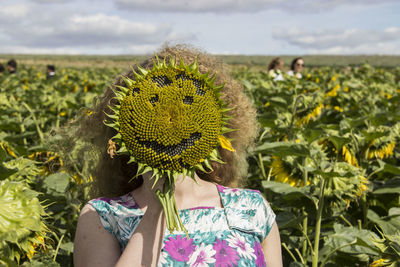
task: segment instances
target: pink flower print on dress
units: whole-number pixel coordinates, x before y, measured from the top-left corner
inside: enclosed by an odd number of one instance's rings
[[[164,246],[164,250],[167,251],[170,256],[177,261],[186,262],[188,261],[190,256],[193,252],[196,246],[194,245],[193,244],[193,239],[187,239],[186,237],[182,239],[182,236],[178,235],[175,240],[173,237],[170,237],[168,241],[166,241]]]
[[[213,249],[212,245],[205,245],[203,242],[194,252],[190,258],[189,263],[188,261],[189,266],[194,267],[208,267],[210,263],[211,264],[215,265],[214,264],[216,260],[213,256],[215,255],[216,251],[214,250]]]
[[[241,258],[242,257],[251,260],[251,259],[256,257],[254,253],[254,250],[249,243],[246,243],[245,237],[233,232],[232,231],[231,235],[228,236],[227,241],[229,245],[230,246],[234,248],[235,248]]]
[[[213,246],[213,247],[216,252],[215,256],[214,256],[216,260],[215,265],[217,267],[232,267],[237,264],[237,262],[239,259],[237,252],[232,248],[228,246],[225,240],[221,240],[223,241],[217,239]]]
[[[254,247],[256,258],[256,266],[261,267],[266,267],[266,264],[264,256],[262,249],[262,248],[259,242],[254,242]]]

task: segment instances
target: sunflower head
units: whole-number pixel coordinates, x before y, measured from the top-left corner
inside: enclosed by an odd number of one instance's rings
[[[193,177],[196,168],[204,171],[206,167],[211,170],[210,160],[220,161],[217,148],[221,143],[225,147],[227,139],[222,135],[230,130],[225,127],[229,118],[225,114],[228,110],[225,103],[220,99],[220,92],[223,87],[214,85],[215,75],[200,74],[197,60],[188,66],[181,59],[178,64],[172,57],[168,63],[157,59],[151,70],[144,69],[138,66],[138,71],[133,71],[136,80],[123,77],[126,87],[119,87],[115,92],[119,105],[110,107],[114,113],[105,124],[114,128],[118,133],[112,138],[115,142],[119,153],[129,153],[131,158],[130,162],[136,162],[139,166],[138,175],[151,170],[158,176],[166,174],[175,176],[182,173]]]

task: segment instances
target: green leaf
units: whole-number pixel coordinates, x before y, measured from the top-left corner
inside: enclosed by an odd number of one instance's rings
[[[49,175],[50,176],[45,177],[44,182],[45,187],[46,187],[49,189],[59,193],[64,193],[69,183],[70,177],[70,175],[66,173],[60,173],[57,173]]]
[[[383,168],[383,171],[385,171],[393,174],[400,175],[400,167],[395,166],[387,163],[379,159],[378,158],[378,162],[381,168]]]
[[[319,129],[305,129],[304,133],[303,131],[303,136],[307,139],[308,143],[311,143],[320,138],[323,132],[323,130]]]
[[[0,147],[0,164],[6,159],[7,155],[6,151],[2,149],[4,148]]]
[[[70,253],[74,252],[73,251],[74,245],[72,242],[65,242],[67,243],[62,243],[60,247],[62,249]]]
[[[287,101],[284,98],[280,97],[272,97],[268,100],[272,103],[275,103],[279,105],[280,104],[287,105]]]
[[[341,137],[332,135],[328,137],[328,140],[332,142],[337,150],[340,151],[344,145],[350,142],[352,140],[349,138]]]
[[[269,143],[267,142],[263,144],[256,147],[255,152],[260,152],[278,156],[287,156],[291,155],[296,156],[309,156],[309,149],[305,145],[296,143],[294,142],[275,142]]]
[[[335,233],[330,235],[326,237],[325,244],[326,249],[331,250],[336,248],[343,247],[339,251],[351,254],[360,254],[379,255],[379,250],[372,244],[371,239],[373,238],[377,238],[377,235],[373,232],[368,230],[362,229],[361,230],[355,227],[349,227],[336,223],[333,226]],[[352,245],[348,244],[355,243]]]
[[[265,189],[270,190],[275,193],[281,195],[282,200],[291,205],[300,208],[305,207],[310,216],[314,216],[316,211],[316,207],[315,202],[310,193],[310,187],[306,186],[302,187],[293,187],[288,184],[271,181],[262,181],[262,187]]]
[[[275,127],[275,121],[277,117],[275,113],[263,113],[265,114],[261,114],[258,118],[258,122],[264,127]]]
[[[398,215],[392,216],[386,217],[388,218],[382,217],[381,217],[376,213],[373,210],[369,209],[367,214],[367,218],[371,221],[375,223],[387,234],[392,235],[390,234],[395,234],[399,231],[400,227],[400,220]]]
[[[8,168],[2,165],[4,164],[0,163],[0,180],[3,180],[18,172],[18,170],[14,168],[12,169]]]
[[[381,187],[373,191],[373,194],[400,194],[400,178],[398,177],[389,180],[385,182],[385,184]]]
[[[354,175],[354,173],[350,172],[341,172],[341,173],[333,171],[327,172],[325,172],[321,170],[316,170],[312,172],[314,173],[312,174],[316,174],[320,175],[325,178],[345,177],[353,177]]]
[[[388,134],[388,132],[387,131],[383,132],[382,131],[368,132],[364,130],[360,132],[364,135],[366,142],[369,142],[373,140],[384,136]]]
[[[295,217],[293,213],[287,212],[281,212],[277,214],[276,220],[280,230],[293,227],[295,228],[303,221],[306,216],[304,215],[296,217]]]

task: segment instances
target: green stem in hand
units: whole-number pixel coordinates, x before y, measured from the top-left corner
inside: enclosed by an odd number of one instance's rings
[[[177,231],[181,230],[185,232],[187,238],[189,238],[188,233],[181,220],[177,208],[174,194],[174,190],[172,182],[168,179],[164,182],[163,192],[157,189],[156,194],[163,208],[166,220],[167,228],[169,232]]]

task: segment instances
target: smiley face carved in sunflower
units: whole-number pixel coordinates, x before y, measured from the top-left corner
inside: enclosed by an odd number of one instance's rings
[[[120,133],[128,150],[136,160],[152,167],[177,171],[197,164],[214,150],[218,143],[218,137],[221,133],[222,119],[221,107],[216,98],[214,90],[210,88],[206,81],[183,69],[170,67],[155,70],[148,73],[140,80],[135,83],[133,87],[129,88],[127,96],[121,101],[120,122]]]

